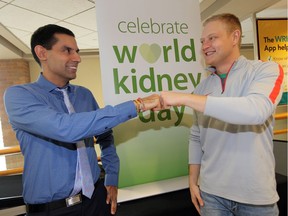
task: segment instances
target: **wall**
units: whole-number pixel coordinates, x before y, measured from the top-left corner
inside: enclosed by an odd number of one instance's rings
[[[254,53],[253,46],[243,46],[240,51],[242,53],[240,54],[244,56],[248,59],[253,60],[254,58]]]
[[[4,106],[3,97],[5,91],[8,86],[19,84],[26,83],[30,82],[30,74],[29,65],[27,61],[19,59],[15,60],[0,60],[0,118],[3,135],[3,143],[5,147],[14,146],[19,144],[17,140],[10,124],[7,117]],[[23,166],[23,157],[19,154],[14,155],[5,156],[6,164],[7,168],[19,167]]]

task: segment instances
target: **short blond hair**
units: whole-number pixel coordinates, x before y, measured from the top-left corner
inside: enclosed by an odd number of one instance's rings
[[[233,14],[227,13],[221,13],[223,14],[214,15],[210,17],[204,21],[203,26],[204,26],[208,23],[214,21],[220,21],[226,24],[227,30],[228,33],[232,33],[233,31],[238,30],[240,31],[240,36],[238,45],[241,46],[242,32],[241,22],[240,21],[238,17]]]

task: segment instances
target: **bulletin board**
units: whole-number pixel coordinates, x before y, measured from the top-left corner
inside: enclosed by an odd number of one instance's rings
[[[287,18],[279,18],[277,19],[257,19],[256,22],[257,32],[258,54],[258,59],[265,61],[274,61],[278,63],[283,67],[284,75],[284,91],[281,100],[279,104],[282,105],[287,104],[287,80],[288,54],[288,49]]]

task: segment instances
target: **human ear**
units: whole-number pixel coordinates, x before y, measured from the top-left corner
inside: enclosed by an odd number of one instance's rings
[[[241,37],[241,33],[240,30],[236,30],[234,31],[233,31],[232,35],[233,39],[233,43],[234,45],[239,43],[240,37]]]
[[[44,61],[48,58],[46,57],[47,55],[47,51],[45,47],[44,49],[44,47],[40,45],[36,45],[34,49],[35,52],[40,61]]]

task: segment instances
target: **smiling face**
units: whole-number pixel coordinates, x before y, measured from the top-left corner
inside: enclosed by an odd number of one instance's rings
[[[206,64],[216,67],[217,71],[220,73],[224,73],[228,71],[230,67],[233,63],[240,55],[239,46],[239,40],[240,32],[239,30],[229,31],[227,24],[220,20],[212,20],[214,21],[207,22],[204,26],[201,39],[202,51]]]
[[[81,61],[79,54],[79,50],[75,38],[72,36],[64,34],[57,34],[57,33],[53,36],[58,40],[49,51],[43,47],[39,45],[36,47],[38,56],[41,62],[41,65],[43,69],[43,75],[45,78],[59,87],[63,87],[65,85],[71,80],[76,78],[76,74],[78,65]]]

